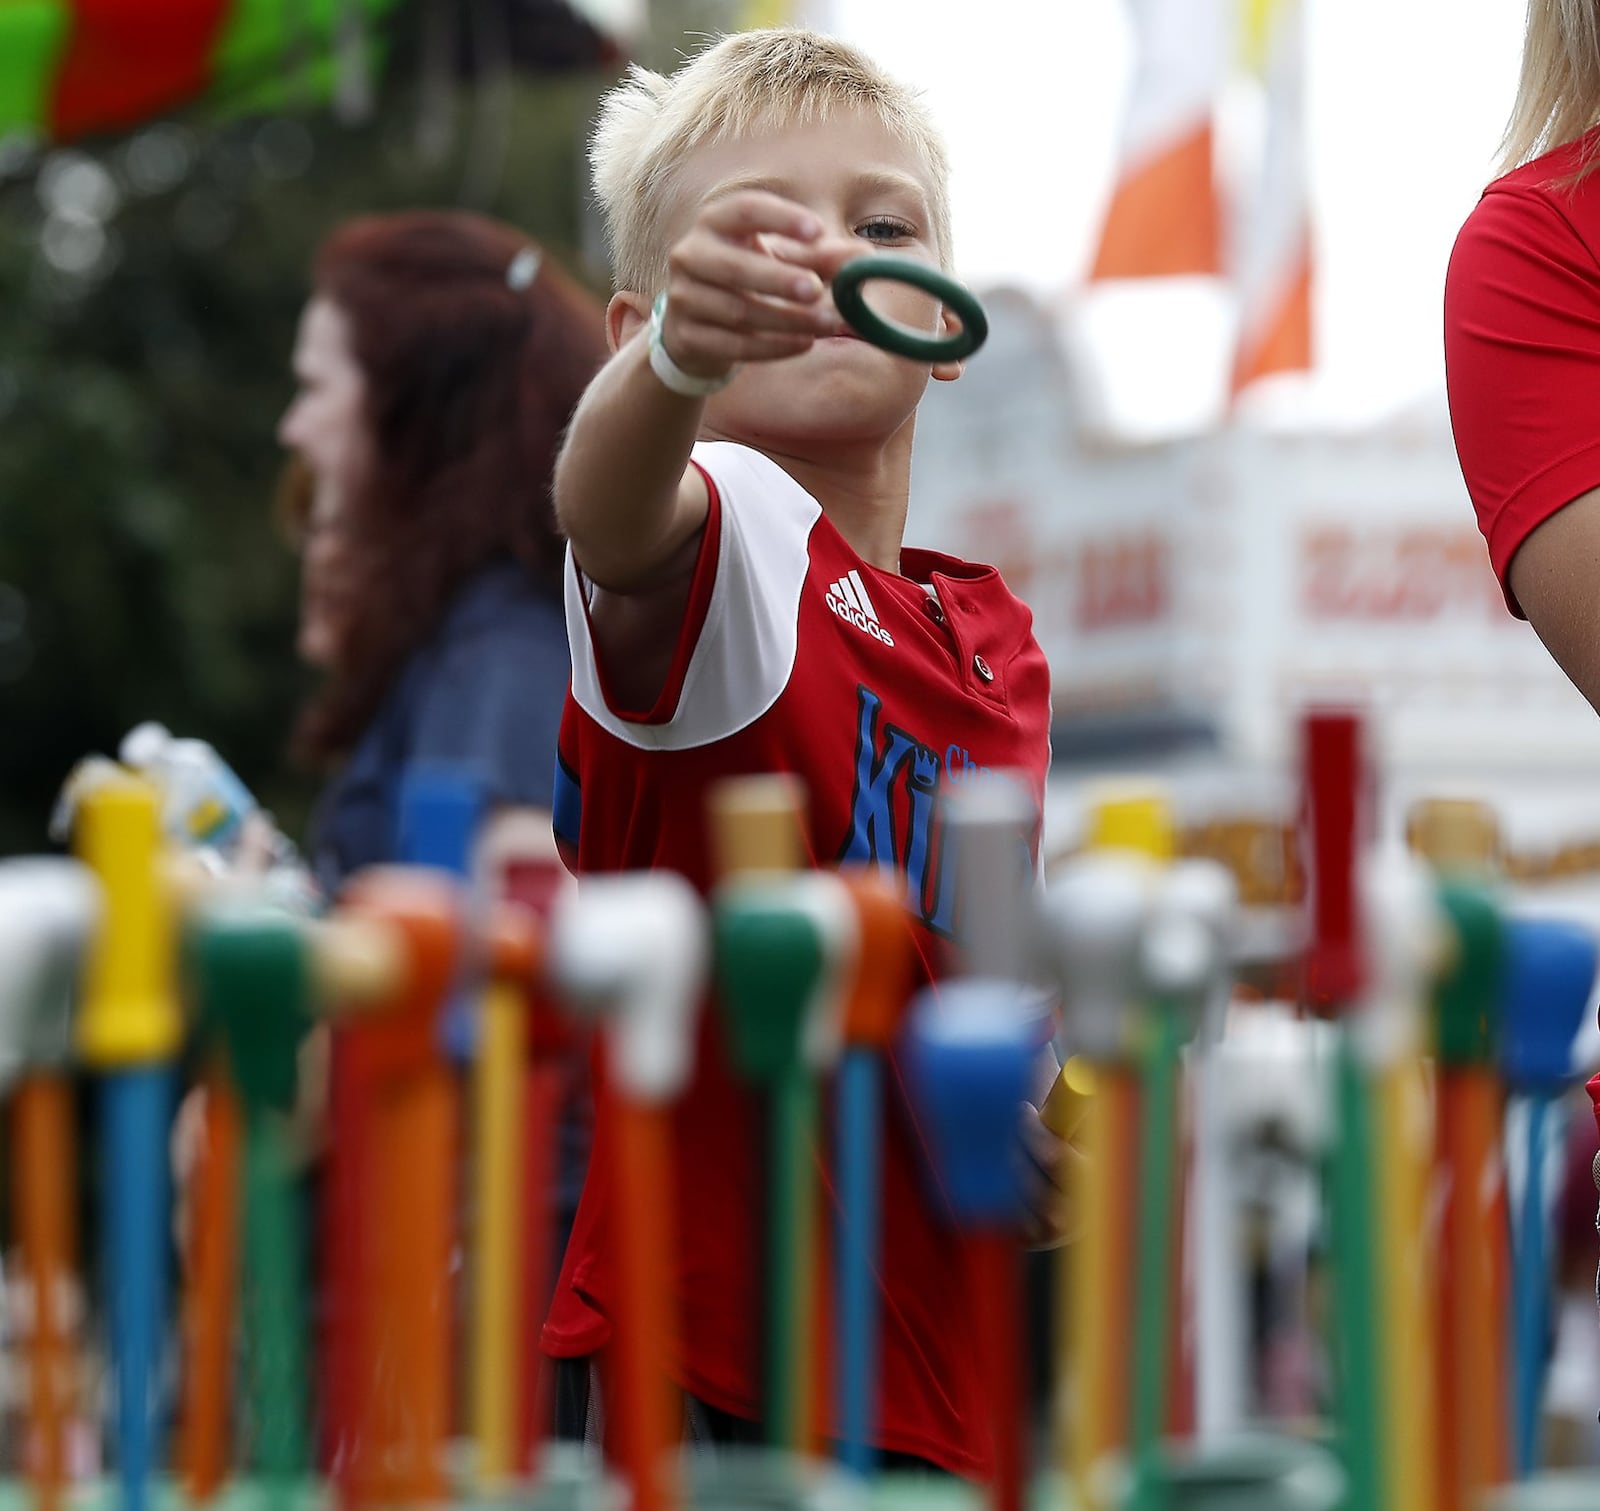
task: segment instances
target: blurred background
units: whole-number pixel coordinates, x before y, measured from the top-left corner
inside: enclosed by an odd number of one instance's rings
[[[1500,599],[1454,462],[1443,398],[1438,302],[1451,239],[1486,180],[1514,90],[1522,17],[1520,0],[1073,0],[206,0],[9,0],[0,24],[0,852],[40,849],[51,801],[71,763],[149,717],[210,741],[297,835],[312,785],[286,761],[286,730],[306,684],[292,652],[297,568],[271,517],[280,457],[272,431],[290,391],[287,361],[312,249],[337,221],[365,209],[438,204],[482,209],[526,228],[599,293],[607,282],[582,156],[592,104],[629,58],[666,68],[708,33],[792,18],[839,32],[924,88],[952,143],[958,269],[991,304],[996,335],[960,385],[933,393],[918,445],[912,535],[999,563],[1032,606],[1055,672],[1056,758],[1064,794],[1081,773],[1138,766],[1176,779],[1200,822],[1281,792],[1297,707],[1328,694],[1360,696],[1376,713],[1394,812],[1417,790],[1472,789],[1506,815],[1513,864],[1530,873],[1581,864],[1600,724]],[[1074,806],[1064,797],[1052,818],[1054,845],[1071,844]]]
[[[1255,919],[1269,930],[1303,895],[1293,813],[1297,716],[1309,702],[1353,699],[1372,713],[1386,824],[1397,828],[1418,796],[1485,799],[1501,821],[1501,869],[1523,902],[1600,927],[1600,721],[1501,599],[1455,462],[1444,398],[1439,304],[1452,238],[1490,176],[1515,87],[1524,12],[1515,0],[0,0],[0,855],[45,850],[50,809],[72,764],[148,719],[210,742],[297,840],[320,778],[288,761],[288,730],[310,684],[295,655],[298,562],[273,513],[282,459],[273,431],[292,390],[288,359],[314,248],[339,221],[366,210],[449,205],[492,213],[526,230],[599,295],[609,286],[583,153],[594,102],[631,59],[665,70],[712,33],[793,19],[838,32],[923,89],[952,146],[957,270],[988,304],[993,336],[959,384],[935,386],[918,427],[911,540],[997,563],[1031,607],[1054,673],[1054,758],[1047,861],[1070,853],[1093,782],[1110,772],[1158,776],[1174,798],[1182,849],[1228,861]],[[1292,1126],[1304,1097],[1245,1051],[1239,1083],[1257,1088],[1262,1126]],[[1588,1394],[1600,1355],[1576,1387],[1567,1457],[1600,1461]],[[1578,1333],[1592,1341],[1585,1186]],[[1589,1032],[1574,1064],[1600,1064],[1600,1037]]]

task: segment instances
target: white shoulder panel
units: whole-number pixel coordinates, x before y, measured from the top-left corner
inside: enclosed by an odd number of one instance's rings
[[[572,688],[575,701],[595,722],[622,741],[642,749],[684,750],[720,741],[752,723],[771,707],[788,683],[796,658],[800,595],[808,570],[809,535],[821,512],[816,500],[764,454],[727,441],[696,444],[692,457],[713,479],[721,502],[720,546],[706,617],[689,661],[677,705],[670,720],[649,724],[620,719],[607,705],[601,690],[580,577],[569,551],[565,576],[565,607],[572,658]]]

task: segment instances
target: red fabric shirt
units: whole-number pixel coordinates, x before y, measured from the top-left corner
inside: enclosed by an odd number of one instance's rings
[[[994,779],[1002,767],[1022,772],[1040,811],[1048,762],[1048,671],[1027,611],[990,567],[907,549],[899,577],[863,563],[806,492],[761,453],[726,443],[700,444],[694,456],[712,484],[709,518],[668,686],[646,717],[615,710],[590,638],[585,588],[568,564],[568,613],[574,676],[562,728],[556,832],[580,872],[656,867],[679,869],[703,890],[710,884],[706,789],[727,774],[794,771],[809,790],[808,843],[817,865],[853,858],[891,864],[904,874],[926,980],[953,925],[954,893],[934,809],[941,786]],[[723,1411],[759,1417],[764,1120],[755,1099],[729,1075],[713,1014],[702,1014],[696,1079],[675,1111],[679,1383]],[[883,1187],[881,1445],[971,1476],[987,1474],[991,1451],[975,1365],[980,1353],[958,1248],[927,1189],[915,1127],[891,1073]],[[610,1136],[602,1088],[590,1172],[543,1338],[546,1351],[561,1358],[589,1354],[607,1342],[614,1284],[610,1260]],[[1038,828],[1024,838],[1037,854]]]
[[[1507,579],[1513,556],[1532,531],[1564,505],[1600,484],[1600,173],[1563,185],[1595,143],[1590,136],[1545,154],[1489,185],[1458,235],[1447,274],[1444,309],[1446,370],[1451,418],[1458,457],[1494,567],[1512,612],[1523,618]]]

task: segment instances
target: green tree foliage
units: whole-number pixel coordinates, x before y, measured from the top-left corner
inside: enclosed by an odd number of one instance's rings
[[[322,116],[235,122],[220,128],[159,124],[124,140],[49,155],[0,184],[0,853],[43,849],[50,806],[69,767],[88,751],[112,753],[123,732],[146,717],[211,741],[297,836],[315,783],[286,764],[286,737],[308,679],[293,657],[297,568],[270,515],[280,457],[272,433],[290,391],[287,358],[314,247],[341,218],[372,209],[465,203],[524,226],[591,282],[598,273],[576,250],[586,242],[581,141],[603,77],[586,73],[482,83],[471,91],[441,79],[388,89],[371,124],[351,129]]]

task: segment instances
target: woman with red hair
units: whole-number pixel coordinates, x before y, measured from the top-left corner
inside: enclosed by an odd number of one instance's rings
[[[359,866],[395,859],[401,776],[410,765],[452,763],[475,767],[491,805],[549,810],[568,660],[560,593],[562,549],[549,492],[554,455],[573,408],[606,353],[600,307],[517,230],[468,213],[420,211],[355,219],[337,230],[320,250],[293,354],[297,391],[278,427],[305,485],[300,653],[327,674],[294,732],[297,755],[332,774],[313,823],[310,854],[320,884],[330,892]]]

